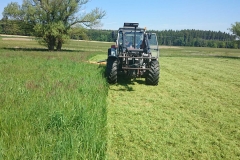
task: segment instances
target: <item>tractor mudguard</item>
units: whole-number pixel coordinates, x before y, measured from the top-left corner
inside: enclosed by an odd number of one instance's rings
[[[112,55],[111,54],[111,48],[108,48],[108,56]]]
[[[109,54],[108,59],[114,60],[118,59],[116,60],[119,61],[119,58],[116,56],[110,55]]]

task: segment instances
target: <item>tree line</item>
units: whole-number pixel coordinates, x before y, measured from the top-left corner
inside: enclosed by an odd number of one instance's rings
[[[147,32],[153,32],[157,34],[158,40],[159,45],[176,46],[187,46],[202,47],[225,48],[239,48],[238,43],[236,43],[236,35],[231,34],[224,32],[218,31],[208,31],[189,29],[184,30],[165,30],[161,31],[153,30]],[[87,29],[82,27],[73,27],[69,33],[71,39],[86,40],[99,41],[112,42],[115,40],[112,36],[112,30]],[[33,26],[28,24],[23,21],[17,20],[10,20],[2,19],[0,22],[0,33],[3,34],[21,35],[32,36],[34,35],[34,31]]]
[[[207,31],[190,29],[188,30],[182,30],[178,31],[170,30],[165,30],[161,31],[151,30],[148,32],[153,32],[157,34],[158,40],[158,44],[160,45],[175,46],[186,46],[203,47],[224,48],[238,48],[238,43],[236,43],[236,36],[228,33],[217,31],[219,32],[213,31]],[[86,38],[89,40],[100,41],[113,42],[114,40],[112,37],[112,30],[97,30],[89,29],[85,31],[85,40]],[[72,39],[83,39],[82,36],[73,36],[75,35],[71,36]]]
[[[162,45],[185,46],[204,47],[223,48],[238,48],[238,44],[236,43],[235,42],[236,36],[231,34],[219,31],[207,31],[190,29],[186,29],[186,30],[175,31],[173,30],[155,31],[153,31],[157,33],[158,39],[158,43]]]
[[[24,22],[25,21],[15,20],[10,20],[2,18],[4,19],[0,20],[0,32],[1,34],[18,35],[29,36],[33,36],[34,34],[33,26]]]

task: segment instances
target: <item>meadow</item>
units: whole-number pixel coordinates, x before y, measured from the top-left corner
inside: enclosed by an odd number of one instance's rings
[[[240,51],[236,49],[203,48],[187,47],[161,47],[160,66],[161,66],[160,81],[158,86],[147,86],[143,78],[130,81],[119,77],[118,84],[108,85],[103,75],[105,66],[87,63],[90,61],[97,61],[106,59],[107,49],[112,43],[108,43],[81,41],[71,41],[65,45],[62,52],[49,52],[32,40],[20,39],[16,40],[0,38],[0,159],[240,159]]]
[[[106,155],[107,133],[107,114],[106,109],[107,85],[103,76],[104,70],[96,65],[92,65],[86,62],[91,56],[91,52],[85,52],[84,48],[72,50],[65,50],[61,52],[48,52],[43,47],[38,45],[35,41],[23,39],[16,40],[0,40],[0,139],[0,159],[105,159]]]

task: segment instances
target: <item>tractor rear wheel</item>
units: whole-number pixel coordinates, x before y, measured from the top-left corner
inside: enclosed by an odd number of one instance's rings
[[[112,58],[108,58],[107,62],[106,73],[108,83],[113,84],[117,82],[117,68],[118,62],[117,64],[117,59]]]
[[[156,85],[154,86],[158,85],[159,79],[160,69],[159,62],[157,60],[153,60],[152,62],[151,60],[150,67],[150,68],[147,72],[146,78],[145,80],[147,85]]]

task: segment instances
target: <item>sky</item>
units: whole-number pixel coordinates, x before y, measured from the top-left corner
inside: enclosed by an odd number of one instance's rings
[[[232,33],[227,29],[236,22],[240,22],[240,0],[90,0],[87,4],[83,6],[81,11],[79,14],[83,13],[87,13],[93,9],[97,7],[105,11],[106,11],[106,16],[101,20],[102,24],[101,29],[105,29],[116,30],[120,27],[122,27],[124,22],[138,22],[140,27],[145,27],[149,30],[170,30],[168,29],[177,30],[187,29],[204,30],[219,31],[223,32]],[[2,17],[2,13],[5,7],[11,2],[17,2],[22,5],[22,0],[0,0],[0,20]]]

